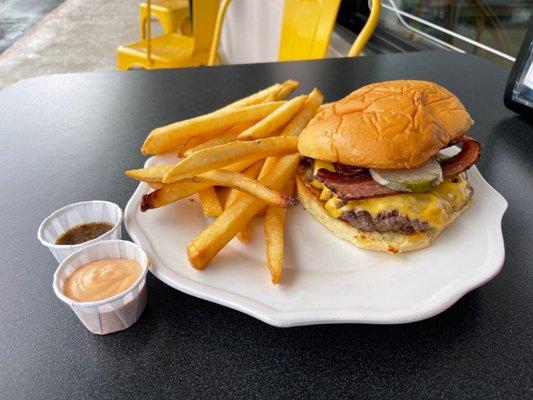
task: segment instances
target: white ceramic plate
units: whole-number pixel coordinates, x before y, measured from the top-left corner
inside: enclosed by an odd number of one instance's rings
[[[441,234],[434,244],[428,248],[410,253],[392,255],[359,249],[335,236],[299,206],[288,211],[286,229],[286,255],[282,283],[276,287],[271,284],[269,273],[264,261],[264,245],[261,219],[253,221],[252,242],[245,246],[235,239],[217,255],[208,268],[201,272],[194,269],[187,263],[186,244],[211,222],[204,218],[196,197],[143,213],[139,211],[141,196],[151,190],[145,183],[140,184],[127,205],[125,212],[125,226],[130,235],[146,252],[153,262],[152,273],[165,283],[188,294],[233,308],[275,326],[284,327],[302,325],[332,323],[362,323],[385,324],[406,323],[428,318],[448,308],[466,293],[490,280],[500,271],[504,260],[504,247],[501,229],[501,219],[507,207],[507,201],[488,184],[474,167],[469,172],[469,180],[475,191],[475,204]],[[146,166],[175,163],[175,155],[155,156],[147,161]]]

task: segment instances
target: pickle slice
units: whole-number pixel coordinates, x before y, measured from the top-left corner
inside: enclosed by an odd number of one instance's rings
[[[374,180],[381,185],[396,191],[409,192],[424,192],[439,184],[443,181],[441,166],[436,159],[432,158],[418,168],[398,170],[384,169],[370,169],[369,172]]]

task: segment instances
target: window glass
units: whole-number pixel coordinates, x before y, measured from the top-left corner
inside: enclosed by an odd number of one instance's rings
[[[481,56],[508,68],[512,66],[512,58],[516,57],[533,12],[533,0],[382,0],[382,11],[380,19],[381,26],[399,33],[405,38],[414,42],[422,42],[433,41],[437,47],[446,47],[456,51],[460,50]],[[469,43],[426,24],[424,22],[446,29],[456,34],[480,43],[487,48],[481,48],[473,43]],[[358,13],[364,8],[368,9],[365,1],[361,1]]]

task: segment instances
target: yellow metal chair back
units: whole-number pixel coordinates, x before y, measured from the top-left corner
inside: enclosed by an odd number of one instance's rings
[[[211,47],[213,38],[217,35],[215,32],[215,25],[220,4],[220,0],[193,0],[193,32],[195,43],[194,53],[197,54],[203,53],[208,55]],[[219,25],[218,30],[220,31],[221,27]]]
[[[210,49],[210,53],[208,61],[208,66],[214,66],[217,60],[218,51],[218,46],[223,23],[226,12],[228,7],[232,0],[223,0],[219,8],[216,20],[214,32]]]
[[[348,54],[349,57],[354,57],[359,55],[362,51],[366,45],[368,41],[372,35],[378,23],[381,9],[381,0],[372,0],[372,6],[369,17],[363,28],[357,37],[352,46]]]
[[[278,59],[281,61],[315,59],[323,58],[326,54],[340,4],[340,0],[285,0],[280,41],[280,45]]]

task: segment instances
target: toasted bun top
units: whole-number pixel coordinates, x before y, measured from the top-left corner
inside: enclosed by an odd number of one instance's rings
[[[401,169],[417,167],[426,161],[449,143],[468,132],[474,122],[457,97],[440,85],[428,81],[400,80],[377,83],[362,87],[317,114],[300,134],[298,148],[302,155],[316,159],[368,168]]]

